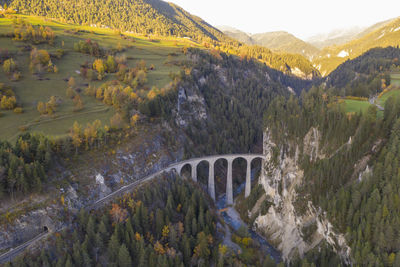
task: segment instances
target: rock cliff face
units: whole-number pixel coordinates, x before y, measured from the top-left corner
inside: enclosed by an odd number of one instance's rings
[[[40,233],[44,232],[45,230],[49,231],[53,231],[59,228],[63,224],[55,218],[60,215],[54,205],[41,209],[35,210],[23,215],[6,228],[1,228],[0,235],[0,250],[4,250],[8,248],[16,246],[21,243],[31,239]]]
[[[204,97],[200,94],[197,85],[195,88],[180,86],[178,93],[178,98],[176,110],[174,111],[175,115],[175,121],[178,126],[186,128],[191,122],[196,121],[200,122],[207,119],[206,106]]]
[[[277,247],[282,253],[282,257],[287,261],[297,255],[301,257],[308,251],[317,246],[320,242],[324,240],[331,245],[336,252],[340,255],[345,262],[350,263],[350,249],[347,245],[343,235],[334,231],[332,225],[326,218],[325,214],[319,209],[315,207],[311,201],[304,202],[300,211],[298,202],[301,196],[297,194],[296,190],[302,183],[304,178],[304,174],[298,163],[300,155],[305,154],[309,155],[311,160],[324,157],[320,150],[320,133],[316,128],[312,128],[303,139],[303,144],[289,144],[290,149],[284,149],[278,146],[274,143],[268,130],[264,134],[263,150],[267,158],[264,163],[263,170],[259,181],[265,190],[267,200],[273,203],[265,215],[259,215],[256,219],[254,223],[256,230],[268,237],[269,241]],[[287,151],[295,151],[292,156]],[[274,151],[278,151],[279,155],[274,155]]]

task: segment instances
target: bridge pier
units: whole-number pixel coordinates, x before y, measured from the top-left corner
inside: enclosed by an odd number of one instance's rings
[[[215,190],[214,173],[214,167],[215,161],[210,160],[209,163],[209,169],[208,186],[208,191],[212,199],[215,200]]]
[[[247,167],[246,176],[245,193],[245,198],[246,198],[250,195],[251,189],[251,160],[247,160]]]
[[[226,195],[226,205],[233,205],[233,193],[232,176],[232,166],[233,160],[231,159],[227,159],[228,167],[227,174],[227,178]]]
[[[259,154],[229,154],[227,155],[221,155],[209,156],[201,158],[197,158],[184,161],[173,164],[164,170],[168,171],[174,169],[175,169],[178,174],[182,176],[182,170],[184,166],[189,165],[191,166],[191,177],[193,181],[197,182],[197,168],[198,164],[206,160],[209,164],[208,191],[212,199],[216,199],[215,186],[215,162],[221,159],[225,159],[227,162],[227,172],[226,195],[226,205],[233,205],[233,179],[232,175],[233,161],[239,158],[245,159],[247,162],[246,176],[245,189],[245,196],[246,198],[250,195],[251,191],[251,164],[254,159],[259,158],[262,160],[262,167],[265,163],[265,155]],[[262,170],[261,175],[265,174]]]
[[[197,162],[196,162],[192,164],[191,165],[191,172],[192,180],[196,182],[197,182]]]
[[[180,166],[179,165],[178,169],[176,169],[177,172],[180,177],[182,174],[182,168],[184,167]]]

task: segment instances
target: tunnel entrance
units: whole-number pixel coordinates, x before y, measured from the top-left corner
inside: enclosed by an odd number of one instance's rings
[[[43,232],[48,232],[48,227],[46,226],[43,227]]]

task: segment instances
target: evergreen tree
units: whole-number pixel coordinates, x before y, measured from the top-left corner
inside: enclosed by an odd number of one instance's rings
[[[118,266],[121,267],[129,267],[132,265],[132,261],[127,248],[125,245],[126,244],[122,244],[119,249],[118,254]]]

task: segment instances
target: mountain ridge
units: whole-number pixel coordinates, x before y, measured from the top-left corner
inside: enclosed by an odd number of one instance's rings
[[[275,52],[284,51],[290,53],[300,54],[306,57],[312,62],[314,67],[318,69],[324,77],[333,71],[342,63],[348,59],[353,59],[361,55],[371,49],[377,47],[384,47],[400,45],[400,17],[398,17],[375,23],[368,27],[358,27],[341,30],[335,30],[329,33],[316,35],[309,38],[304,41],[285,31],[280,31],[252,34],[247,33],[228,26],[220,26],[219,29],[227,35],[233,38],[249,44],[258,45],[268,48]]]
[[[270,49],[276,52],[285,52],[289,53],[300,54],[304,56],[309,59],[311,59],[319,53],[319,49],[295,36],[292,34],[285,31],[278,31],[259,33],[252,34],[248,33],[242,31],[229,26],[217,26],[217,28],[230,37],[250,45],[259,45]]]
[[[304,40],[307,42],[311,44],[320,49],[322,49],[328,46],[336,45],[340,45],[350,41],[355,38],[355,36],[366,30],[366,28],[362,27],[352,27],[354,28],[342,29],[336,29],[331,31],[327,33],[322,33],[314,35]]]
[[[277,51],[283,51],[293,53],[301,54],[306,57],[310,59],[319,52],[319,49],[304,41],[298,38],[292,34],[285,31],[275,31],[273,32],[261,33],[257,34],[253,34],[252,37],[257,44],[264,46]]]
[[[330,73],[338,67],[342,63],[349,59],[353,59],[361,55],[371,49],[377,47],[383,47],[396,46],[400,45],[400,17],[390,20],[381,22],[373,25],[357,36],[363,36],[341,45],[327,47],[323,49],[318,57],[313,62],[315,67],[319,69],[322,75],[324,76]]]

